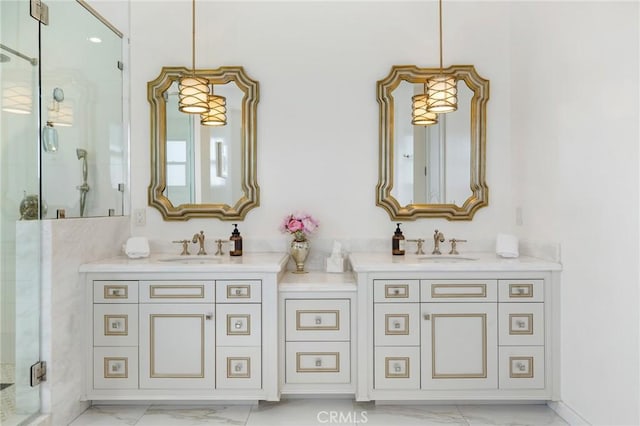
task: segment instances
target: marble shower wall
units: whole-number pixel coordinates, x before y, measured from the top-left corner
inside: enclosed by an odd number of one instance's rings
[[[42,358],[48,362],[48,382],[43,384],[42,395],[42,412],[52,414],[52,424],[67,424],[87,408],[89,403],[80,401],[83,384],[84,349],[83,344],[85,287],[78,274],[79,265],[120,254],[122,245],[129,236],[130,217],[111,217],[53,220],[42,221]]]

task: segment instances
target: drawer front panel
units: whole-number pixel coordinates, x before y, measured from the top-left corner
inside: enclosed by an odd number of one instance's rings
[[[261,379],[262,375],[261,370],[261,347],[219,347],[216,356],[217,358],[216,385],[218,389],[260,389],[262,386]]]
[[[93,307],[94,312],[93,325],[94,346],[138,346],[138,305],[132,304],[94,304]]]
[[[499,280],[498,285],[498,297],[500,302],[544,302],[544,280]]]
[[[420,388],[420,347],[376,347],[375,352],[374,389],[404,389],[408,390]]]
[[[396,303],[419,302],[419,280],[374,280],[374,302],[380,303],[383,302]]]
[[[94,294],[93,299],[94,303],[138,303],[138,281],[93,281]]]
[[[218,280],[216,283],[216,301],[219,303],[261,303],[261,281],[257,280]]]
[[[350,383],[350,353],[349,342],[286,342],[286,358],[285,362],[286,368],[286,383]]]
[[[499,347],[499,387],[502,389],[543,389],[545,386],[545,376],[544,347],[540,346],[511,346],[511,347]]]
[[[140,303],[213,303],[215,300],[214,287],[214,281],[197,281],[140,281]]]
[[[261,346],[261,304],[216,304],[216,335],[217,345],[222,346]]]
[[[94,347],[94,360],[93,377],[95,389],[138,389],[138,351],[137,347]]]
[[[499,345],[519,345],[540,346],[544,345],[544,303],[501,303],[498,308],[499,314]]]
[[[396,303],[374,304],[374,344],[377,346],[418,346],[420,342],[419,316],[420,312],[420,306],[418,303],[410,304]]]
[[[285,304],[286,341],[345,341],[350,339],[350,299],[286,299]]]
[[[497,280],[421,280],[421,302],[493,302],[497,301]]]

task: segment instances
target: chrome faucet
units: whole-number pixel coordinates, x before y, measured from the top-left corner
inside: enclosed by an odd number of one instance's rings
[[[205,240],[204,232],[201,229],[200,233],[195,233],[192,239],[192,243],[199,243],[199,249],[197,255],[204,255],[208,254],[206,253],[204,244]]]
[[[436,229],[434,233],[434,249],[432,252],[433,255],[440,255],[442,254],[440,250],[440,243],[445,241],[445,238],[443,233]]]

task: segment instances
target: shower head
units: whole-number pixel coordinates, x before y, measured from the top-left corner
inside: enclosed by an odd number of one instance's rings
[[[85,149],[81,149],[80,148],[76,149],[77,158],[80,160],[81,159],[86,158],[87,154],[87,152]]]

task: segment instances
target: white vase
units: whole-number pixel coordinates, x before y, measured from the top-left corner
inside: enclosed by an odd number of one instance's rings
[[[296,265],[296,271],[293,273],[306,273],[304,270],[304,263],[309,253],[310,247],[309,241],[305,240],[301,241],[293,240],[291,243],[291,247],[290,254],[294,261]]]

